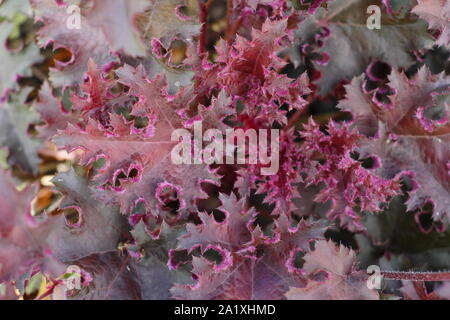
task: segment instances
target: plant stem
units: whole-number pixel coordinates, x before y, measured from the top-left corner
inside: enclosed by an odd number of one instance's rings
[[[211,5],[211,1],[210,0],[206,3],[205,4],[202,0],[198,0],[199,12],[200,10],[199,16],[200,22],[202,25],[199,36],[199,40],[198,53],[199,55],[203,55],[206,51],[206,37],[207,27],[208,9]]]
[[[421,300],[439,300],[439,296],[435,293],[434,292],[430,293],[427,292],[424,282],[413,282],[413,286],[418,296]]]
[[[310,103],[315,99],[314,95],[310,95],[307,99],[307,103],[308,102],[304,107],[304,108],[297,110],[294,114],[289,120],[288,123],[283,129],[284,132],[288,131],[290,128],[294,126],[297,121],[307,108]]]
[[[244,18],[240,16],[233,24],[231,21],[232,5],[232,1],[230,0],[227,3],[227,28],[225,32],[224,39],[225,40],[229,43],[231,43],[233,39],[233,36],[236,34],[240,27],[242,23]]]
[[[408,272],[386,271],[382,271],[381,273],[385,279],[392,280],[420,281],[450,281],[450,272]]]
[[[283,131],[287,131],[292,127],[294,126],[296,121],[298,120],[305,110],[307,108],[304,108],[297,110],[293,116],[289,119],[288,123],[283,129]]]

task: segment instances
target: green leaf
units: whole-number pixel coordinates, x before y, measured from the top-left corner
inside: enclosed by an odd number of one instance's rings
[[[9,101],[0,105],[0,146],[8,148],[9,152],[8,163],[12,166],[17,166],[26,171],[35,174],[37,173],[37,167],[40,161],[38,155],[38,151],[41,146],[41,142],[39,139],[32,137],[28,134],[29,125],[38,121],[38,114],[25,103],[29,90],[24,89],[17,95],[15,94],[10,97]]]
[[[30,67],[34,64],[40,62],[42,59],[38,47],[33,43],[28,44],[18,52],[14,51],[7,47],[7,41],[11,34],[14,36],[14,29],[17,34],[16,24],[8,21],[4,21],[0,23],[0,60],[2,64],[2,71],[0,74],[0,101],[5,100],[6,94],[12,89],[17,88],[17,78],[20,76],[28,76],[32,73]]]
[[[330,3],[327,10],[319,8],[315,14],[301,23],[297,33],[301,40],[301,44],[310,41],[324,25],[332,31],[329,37],[323,39],[324,47],[314,49],[316,53],[327,53],[330,57],[328,64],[322,65],[314,62],[314,67],[323,75],[315,82],[319,87],[319,94],[323,96],[332,91],[341,80],[349,80],[362,73],[371,62],[379,60],[388,63],[394,67],[409,68],[416,60],[413,52],[432,46],[433,42],[427,31],[427,24],[408,15],[402,14],[390,16],[382,8],[381,21],[381,29],[370,30],[367,26],[367,20],[371,14],[366,13],[369,5],[376,5],[383,8],[380,0],[335,0]],[[293,54],[291,58],[295,64],[301,63],[300,57]],[[413,2],[407,1],[410,6]]]

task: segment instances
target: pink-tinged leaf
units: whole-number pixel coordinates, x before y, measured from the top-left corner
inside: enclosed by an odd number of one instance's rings
[[[265,194],[264,202],[270,204],[275,204],[274,212],[278,212],[289,213],[292,208],[292,199],[300,196],[295,186],[303,180],[301,176],[301,163],[304,151],[300,147],[295,141],[296,137],[293,129],[287,132],[282,131],[279,141],[279,150],[274,150],[270,152],[279,152],[279,167],[276,173],[266,176],[260,174],[262,166],[258,165],[248,168],[247,171],[255,175],[250,180],[257,180],[256,187],[256,194]],[[238,182],[241,182],[243,177],[239,177]]]
[[[38,223],[31,215],[31,206],[30,204],[36,193],[36,188],[30,186],[21,191],[18,191],[9,173],[1,169],[0,174],[0,264],[0,283],[5,281],[14,280],[34,267],[40,268],[44,273],[48,272],[53,276],[59,275],[63,269],[61,265],[53,259],[46,243],[46,238],[52,226],[46,222]]]
[[[371,62],[379,60],[384,61],[395,67],[407,68],[417,61],[415,52],[432,46],[433,42],[426,29],[425,23],[412,17],[408,14],[410,10],[403,10],[400,14],[390,15],[385,10],[381,10],[381,29],[371,29],[367,28],[370,15],[366,12],[370,4],[382,5],[380,0],[369,4],[366,0],[349,1],[345,0],[333,0],[328,5],[328,9],[322,8],[317,9],[315,15],[302,21],[296,34],[301,40],[300,46],[293,50],[294,56],[291,58],[295,64],[303,64],[305,59],[310,59],[316,69],[318,77],[312,82],[318,86],[320,96],[325,96],[333,91],[340,82],[345,82],[362,73]],[[406,5],[407,9],[412,7],[414,1],[407,0]]]
[[[145,200],[148,206],[155,212],[161,212],[161,203],[156,196],[157,188],[167,182],[177,189],[177,196],[180,203],[180,210],[193,207],[194,200],[205,196],[200,186],[203,181],[217,183],[217,175],[205,165],[195,164],[174,165],[171,158],[171,150],[179,142],[171,140],[172,131],[182,127],[182,120],[177,112],[186,106],[191,97],[189,88],[182,88],[175,97],[166,95],[167,81],[160,75],[151,80],[147,79],[143,66],[135,69],[127,65],[117,71],[121,83],[129,86],[129,91],[115,96],[108,95],[102,79],[90,66],[90,84],[86,84],[87,97],[80,99],[75,97],[74,103],[77,109],[82,110],[83,117],[87,118],[83,129],[70,125],[53,139],[58,146],[69,151],[80,149],[84,151],[80,163],[85,165],[102,158],[107,162],[93,179],[102,189],[95,192],[106,203],[119,203],[122,212],[128,212],[139,200]],[[138,129],[131,123],[127,124],[122,116],[113,115],[113,105],[126,105],[132,96],[139,99],[131,107],[131,116],[146,118],[148,123],[146,128]]]
[[[220,293],[220,287],[229,276],[229,273],[222,272],[218,273],[214,269],[213,264],[209,262],[206,258],[200,257],[193,257],[192,262],[193,267],[192,272],[197,280],[194,285],[189,285],[175,284],[175,286],[170,289],[173,298],[181,300],[210,300],[221,294]]]
[[[116,93],[112,93],[117,85],[117,81],[106,76],[102,69],[99,68],[92,59],[89,59],[88,64],[88,69],[86,74],[84,83],[80,85],[81,94],[73,94],[70,98],[73,105],[72,109],[81,113],[82,118],[87,122],[91,120],[96,120],[104,129],[109,129],[108,120],[111,121],[112,113],[119,108],[125,107],[135,102],[133,97],[123,92],[123,90]],[[119,126],[128,126],[128,133],[131,133],[131,128],[129,123],[118,124],[115,118],[115,124]]]
[[[169,96],[166,92],[167,86],[167,81],[164,75],[160,74],[152,79],[148,78],[143,65],[136,68],[126,65],[118,70],[115,73],[119,76],[119,82],[130,87],[129,94],[140,98],[140,102],[134,106],[132,114],[136,116],[147,116],[151,114],[155,117],[157,122],[162,122],[171,129],[179,128],[181,121],[176,110],[186,106],[179,103],[185,103],[189,101],[189,87],[185,88],[174,97]]]
[[[281,0],[232,0],[230,3],[230,8],[228,14],[229,19],[232,23],[226,34],[225,33],[226,38],[235,38],[233,32],[249,39],[253,28],[259,29],[267,19],[274,21],[289,17],[289,23],[290,29],[294,29],[298,22],[299,18],[306,15],[306,12],[294,11],[291,1]]]
[[[13,279],[20,274],[26,271],[33,261],[32,257],[33,251],[28,251],[24,249],[27,247],[21,247],[21,244],[24,245],[31,243],[27,237],[26,231],[27,218],[30,214],[30,204],[35,194],[35,189],[30,187],[21,192],[18,191],[9,173],[1,169],[0,176],[1,207],[0,216],[0,239],[2,251],[0,259],[0,282]]]
[[[167,90],[169,94],[175,94],[179,89],[191,84],[194,73],[189,66],[183,64],[181,65],[173,65],[168,61],[164,60],[167,58],[159,59],[153,54],[148,54],[145,58],[129,59],[125,57],[123,60],[128,64],[136,67],[142,64],[146,71],[149,78],[153,78],[160,74],[164,74],[166,77],[168,82],[168,86]],[[195,45],[191,44],[192,48]],[[171,54],[169,49],[169,54]]]
[[[172,294],[175,299],[188,300],[196,300],[200,299],[213,300],[266,300],[283,299],[288,287],[291,285],[303,286],[305,279],[299,275],[289,272],[286,266],[286,261],[274,261],[270,260],[272,257],[268,255],[262,258],[255,259],[233,255],[233,259],[228,258],[226,262],[222,262],[218,265],[203,258],[194,257],[192,261],[193,267],[192,272],[197,283],[190,285],[186,285],[176,284],[171,290]],[[225,251],[222,251],[223,256],[230,254]]]
[[[298,269],[293,262],[297,253],[309,251],[309,242],[314,240],[323,238],[324,227],[317,223],[310,223],[302,221],[293,228],[285,214],[280,216],[270,237],[263,234],[259,226],[254,227],[256,216],[253,209],[245,209],[245,203],[244,199],[238,201],[234,195],[228,196],[220,195],[222,205],[218,208],[225,216],[225,221],[218,223],[214,217],[204,213],[200,213],[201,225],[187,224],[187,234],[180,237],[178,246],[189,251],[199,248],[203,255],[213,250],[220,257],[219,261],[212,262],[203,257],[194,257],[192,261],[193,267],[192,272],[196,281],[194,285],[176,284],[171,290],[175,299],[282,299],[289,286],[294,285],[300,286],[304,285],[304,279]]]
[[[38,155],[38,151],[41,146],[41,141],[35,137],[32,137],[29,133],[29,127],[39,119],[38,114],[25,103],[30,90],[23,89],[20,93],[11,95],[8,100],[0,104],[0,146],[8,147],[9,154],[8,163],[13,166],[17,166],[26,171],[34,174],[37,173],[37,167],[40,162]]]
[[[324,187],[315,196],[314,201],[320,203],[331,201],[332,206],[328,214],[331,219],[339,218],[341,225],[353,230],[362,229],[356,209],[371,212],[380,212],[385,204],[401,191],[400,175],[393,176],[386,179],[375,174],[375,170],[365,169],[359,159],[355,159],[351,156],[357,149],[357,143],[362,137],[357,130],[351,129],[349,124],[337,124],[332,121],[328,124],[327,134],[320,130],[320,126],[310,119],[309,124],[305,125],[305,130],[301,134],[305,141],[303,147],[305,159],[303,171],[307,177],[305,181],[308,185],[320,185]],[[318,159],[326,159],[322,164]]]
[[[218,209],[225,214],[225,221],[218,223],[213,216],[203,212],[199,212],[199,217],[202,222],[200,226],[190,223],[186,225],[186,234],[179,238],[178,248],[187,249],[189,250],[199,246],[205,248],[209,244],[220,244],[224,246],[230,246],[234,248],[238,248],[251,240],[251,234],[247,225],[254,217],[256,213],[253,208],[248,210],[244,210],[245,198],[238,201],[234,193],[229,197],[222,194],[218,197],[223,204]]]
[[[444,282],[433,291],[440,299],[449,300],[450,300],[450,285],[448,282]]]
[[[339,107],[352,113],[356,124],[363,133],[370,136],[377,135],[373,138],[368,138],[360,142],[361,152],[378,157],[381,161],[380,167],[376,169],[377,173],[384,177],[390,178],[402,171],[411,171],[410,177],[417,183],[409,193],[410,197],[407,203],[408,210],[413,210],[421,207],[430,201],[433,205],[434,218],[437,220],[450,213],[450,183],[447,164],[450,157],[450,122],[443,116],[450,111],[446,100],[450,83],[450,78],[442,74],[432,76],[424,66],[413,79],[409,79],[404,75],[394,70],[390,76],[388,86],[392,89],[393,93],[387,96],[388,104],[384,105],[373,99],[378,92],[364,93],[363,88],[363,77],[355,78],[347,88],[347,99],[340,102]],[[417,117],[417,111],[420,107],[433,112],[431,119]],[[435,114],[438,118],[434,119]]]
[[[160,230],[157,239],[153,239],[148,234],[142,222],[137,225],[132,232],[133,237],[141,252],[142,256],[136,262],[136,268],[140,281],[143,299],[155,300],[156,299],[171,299],[170,288],[176,283],[188,283],[192,282],[190,273],[182,267],[174,268],[170,266],[170,259],[169,252],[176,248],[177,238],[185,232],[184,228],[180,227],[170,227],[163,221],[160,226]]]
[[[450,43],[450,4],[448,1],[440,0],[418,0],[418,4],[412,9],[412,12],[418,15],[420,18],[425,20],[428,24],[430,29],[438,30],[440,34],[436,42],[437,45],[448,46]]]
[[[275,101],[277,101],[280,105],[285,102],[293,109],[300,109],[305,105],[305,101],[301,97],[302,94],[307,94],[310,90],[305,86],[305,81],[299,82],[294,82],[284,75],[280,75],[275,72],[280,70],[285,64],[276,54],[280,49],[282,41],[286,41],[287,35],[287,19],[274,22],[266,21],[260,30],[253,29],[251,41],[239,36],[238,36],[234,45],[217,58],[218,61],[226,64],[224,68],[218,73],[218,81],[225,89],[228,94],[234,97],[242,99],[245,107],[250,108],[254,105],[260,105],[265,106],[269,110],[265,111],[270,114],[270,108],[275,108]],[[256,110],[251,109],[247,111],[251,116],[255,114]],[[293,92],[294,88],[304,92]],[[247,85],[242,85],[243,81]]]
[[[284,294],[288,288],[288,284],[302,283],[298,276],[290,276],[285,270],[281,269],[281,265],[267,263],[262,260],[253,260],[249,258],[243,258],[233,262],[235,266],[220,266],[221,270],[217,270],[218,266],[202,257],[194,257],[192,262],[193,266],[192,272],[197,280],[194,285],[182,285],[176,284],[171,290],[172,294],[175,299],[189,300],[231,300],[265,300],[282,299]]]
[[[126,54],[132,56],[142,56],[146,55],[145,46],[137,27],[137,21],[138,15],[144,12],[148,5],[148,1],[144,0],[136,0],[132,1],[122,0],[97,0],[91,1],[92,7],[86,12],[85,16],[91,26],[102,30],[113,51],[122,51]]]
[[[310,93],[308,80],[306,74],[294,81],[283,74],[278,73],[287,63],[277,56],[284,43],[289,42],[288,18],[278,21],[272,21],[268,20],[261,26],[261,30],[252,29],[251,40],[238,35],[235,42],[230,45],[223,40],[219,41],[216,47],[218,54],[216,63],[212,64],[204,59],[202,60],[190,53],[190,57],[186,63],[190,64],[196,72],[196,92],[203,94],[209,94],[213,89],[222,90],[233,99],[233,104],[239,100],[243,103],[245,112],[251,118],[261,117],[269,125],[276,121],[283,123],[287,122],[286,111],[279,108],[282,104],[286,104],[289,110],[305,108],[306,102],[302,96]]]
[[[94,254],[73,262],[72,264],[80,267],[83,271],[88,273],[92,277],[92,281],[79,290],[75,290],[66,298],[77,300],[139,300],[142,298],[140,284],[134,266],[129,256],[122,256],[113,252],[107,252],[109,253]]]
[[[15,27],[13,23],[6,21],[0,22],[0,59],[2,62],[2,71],[0,74],[0,102],[5,100],[9,91],[17,88],[17,82],[20,77],[30,76],[31,72],[31,66],[36,63],[42,61],[42,57],[40,56],[38,47],[33,42],[17,50],[10,49],[7,45],[8,38]]]
[[[305,261],[303,269],[307,274],[309,278],[308,284],[303,288],[298,288],[292,287],[286,295],[289,300],[379,300],[378,292],[367,288],[366,278],[357,268],[356,255],[354,251],[341,245],[337,246],[331,241],[317,241],[315,244],[315,250],[306,254],[303,258]]]
[[[161,140],[153,138],[141,138],[131,135],[125,135],[120,137],[116,137],[104,132],[100,126],[93,121],[90,121],[84,130],[69,124],[66,130],[61,132],[53,139],[58,146],[69,151],[80,149],[84,151],[79,164],[85,165],[102,158],[106,160],[106,164],[94,178],[100,184],[104,184],[108,182],[112,184],[120,184],[117,177],[122,167],[128,174],[128,168],[135,164],[139,166],[135,181],[139,182],[143,169],[143,165],[155,165],[162,161],[169,153],[171,149],[176,143],[166,140]]]
[[[119,242],[126,236],[126,220],[119,212],[118,208],[111,206],[106,206],[100,203],[92,197],[86,180],[71,169],[69,172],[59,174],[52,180],[58,191],[64,195],[63,201],[60,205],[60,209],[64,211],[70,209],[75,210],[77,215],[75,218],[65,217],[60,216],[51,218],[55,225],[48,238],[48,242],[55,257],[62,261],[67,262],[74,261],[88,256],[94,254],[112,251],[116,250]]]
[[[84,0],[79,4],[82,8],[82,14],[86,21],[93,28],[101,30],[107,42],[109,43],[111,50],[123,53],[132,57],[141,57],[146,56],[147,52],[146,47],[139,29],[139,19],[141,15],[144,15],[150,4],[145,0],[128,1],[122,0],[104,1]]]
[[[171,290],[174,299],[201,300],[266,300],[283,299],[283,295],[287,290],[289,283],[293,285],[302,285],[304,280],[297,275],[288,274],[286,267],[279,262],[269,261],[270,257],[256,259],[234,257],[233,258],[233,266],[229,265],[217,265],[203,258],[194,257],[192,261],[193,267],[192,272],[197,282],[193,285],[184,285],[176,284]]]
[[[134,207],[136,201],[142,199],[146,201],[148,207],[156,213],[164,211],[163,205],[156,197],[158,187],[167,182],[177,188],[176,197],[180,201],[179,214],[186,209],[193,208],[195,198],[203,198],[205,195],[201,188],[200,182],[210,182],[217,183],[217,176],[204,165],[173,165],[170,152],[175,143],[167,140],[160,141],[156,140],[133,140],[105,139],[85,136],[85,146],[89,152],[99,149],[90,149],[95,146],[101,147],[100,151],[106,156],[107,162],[111,164],[108,170],[98,176],[100,178],[106,176],[114,182],[112,186],[96,191],[97,196],[107,203],[111,202],[120,204],[121,212],[127,212]],[[120,180],[119,173],[124,173],[125,178]],[[128,148],[122,148],[126,140]],[[134,170],[138,176],[131,177]]]
[[[45,82],[39,93],[39,99],[33,105],[34,109],[39,112],[41,119],[46,123],[38,127],[39,136],[45,139],[49,139],[55,135],[57,131],[65,129],[69,123],[74,124],[77,122],[78,118],[73,112],[66,111],[63,106],[62,99],[55,97],[48,82]]]
[[[171,42],[176,38],[183,40],[191,41],[194,36],[198,35],[201,26],[198,22],[197,18],[198,14],[198,6],[195,1],[181,0],[167,0],[163,1],[153,0],[149,0],[145,12],[140,15],[139,20],[139,29],[144,39],[148,40],[159,39],[165,48],[169,47]],[[187,15],[180,15],[180,9],[184,9]]]
[[[224,123],[225,118],[235,114],[235,110],[232,106],[232,98],[226,95],[225,91],[220,91],[217,97],[213,97],[210,106],[206,107],[202,105],[199,105],[197,115],[193,117],[187,119],[183,124],[187,127],[192,127],[194,121],[202,121],[202,125],[204,130],[211,129],[217,129],[223,132],[230,127]]]
[[[212,94],[213,89],[218,88],[218,73],[220,70],[219,66],[211,63],[206,57],[202,57],[198,54],[196,46],[192,45],[189,45],[186,50],[186,58],[184,61],[186,65],[190,66],[194,73],[193,78],[195,85],[195,93],[201,95],[203,94],[208,96]],[[216,50],[220,56],[225,56],[227,53],[229,48],[226,41],[220,39],[216,46]]]
[[[295,250],[306,252],[310,251],[311,244],[318,240],[323,239],[323,236],[328,227],[325,222],[321,221],[315,222],[302,219],[295,225],[288,219],[287,215],[281,215],[275,223],[275,230],[276,237],[279,237],[281,241],[274,243],[273,253],[280,256],[285,256],[288,251],[290,255]],[[271,241],[269,238],[269,244]]]
[[[68,50],[71,54],[71,60],[67,62],[55,61],[56,67],[50,71],[50,80],[55,87],[66,86],[82,83],[84,75],[87,69],[89,59],[93,59],[98,65],[106,65],[116,60],[114,56],[110,54],[110,46],[102,30],[92,25],[88,19],[84,16],[86,10],[89,11],[89,8],[79,7],[81,11],[79,29],[73,27],[70,23],[69,19],[75,19],[76,12],[72,11],[69,13],[66,12],[70,5],[87,5],[86,1],[82,3],[76,0],[71,0],[64,3],[50,0],[32,0],[31,2],[34,12],[36,21],[40,21],[45,24],[38,32],[38,45],[44,48],[53,43],[53,50],[62,48]]]

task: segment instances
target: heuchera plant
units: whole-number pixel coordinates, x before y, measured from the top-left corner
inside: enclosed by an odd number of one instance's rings
[[[449,299],[450,291],[450,233],[448,229],[450,214],[450,2],[439,0],[71,0],[0,0],[0,299]],[[170,155],[178,142],[171,138],[177,128],[192,132],[196,121],[202,121],[202,130],[279,129],[279,160],[276,174],[262,175],[263,164],[192,163],[176,165]],[[380,7],[380,29],[367,28],[367,6]],[[379,285],[372,286],[374,277],[382,277]],[[366,272],[368,266],[376,267],[374,275]]]

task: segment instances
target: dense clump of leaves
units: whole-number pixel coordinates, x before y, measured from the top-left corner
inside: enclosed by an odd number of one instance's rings
[[[450,268],[448,223],[450,203],[450,68],[450,4],[440,0],[313,0],[205,0],[65,0],[0,0],[0,57],[3,64],[0,80],[0,298],[107,299],[378,299],[400,297],[407,299],[448,299],[447,273],[438,271]],[[202,130],[279,129],[279,167],[277,173],[262,175],[263,164],[194,163],[177,165],[170,156],[178,142],[171,138],[177,128],[194,133],[196,121],[202,121]],[[369,276],[363,268],[373,264],[381,265],[387,283],[377,290],[366,285]],[[367,6],[378,5],[382,10],[380,31],[366,28]],[[66,289],[74,265],[81,279],[79,287]]]

